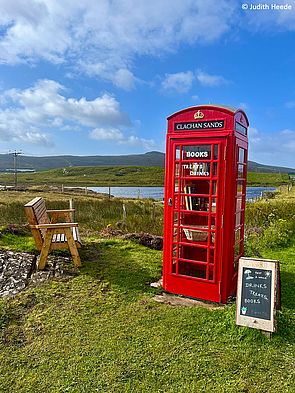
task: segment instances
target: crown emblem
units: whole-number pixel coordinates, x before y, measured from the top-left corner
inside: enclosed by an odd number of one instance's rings
[[[200,119],[204,118],[204,114],[199,110],[194,114],[194,119]]]

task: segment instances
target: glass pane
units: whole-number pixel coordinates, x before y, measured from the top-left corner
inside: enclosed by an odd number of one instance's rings
[[[179,181],[177,180],[175,180],[175,184],[174,191],[176,194],[179,190]]]
[[[237,243],[234,248],[234,256],[236,257],[240,255],[240,247],[241,243]]]
[[[175,159],[178,160],[180,159],[180,146],[176,146],[176,148]]]
[[[175,163],[175,177],[179,177],[179,163]]]
[[[198,159],[210,159],[211,157],[211,145],[195,145],[191,146],[183,146],[182,157],[183,160]]]
[[[243,186],[245,182],[244,180],[238,180],[237,183],[237,194],[241,194],[243,191]]]
[[[178,212],[174,212],[174,223],[177,224],[178,222]]]
[[[180,254],[180,259],[186,259],[197,262],[207,262],[207,249],[205,248],[196,247],[188,246],[182,246]]]
[[[187,195],[182,197],[182,205],[185,210],[196,211],[203,211],[208,212],[209,210],[209,198],[192,196],[191,195]]]
[[[179,261],[179,274],[193,277],[198,278],[206,279],[206,266],[200,264],[192,263],[181,261]]]
[[[172,273],[176,273],[176,260],[173,260],[172,263]]]
[[[239,229],[235,231],[235,243],[239,242],[241,239],[241,229]]]
[[[236,215],[236,221],[235,226],[240,226],[241,224],[241,212],[237,212]]]
[[[183,177],[192,176],[210,176],[210,163],[206,162],[190,162],[192,163],[182,164],[182,168],[183,170],[182,175]]]
[[[244,178],[244,171],[245,165],[242,164],[238,164],[238,178]]]
[[[214,160],[217,160],[218,158],[218,145],[214,145]]]
[[[240,197],[241,198],[237,198],[236,203],[236,211],[241,211],[242,207],[242,198]]]
[[[212,193],[215,197],[217,194],[217,183],[218,182],[214,181],[212,183]]]
[[[188,194],[207,195],[209,195],[209,185],[210,185],[209,181],[203,180],[186,180],[184,184],[183,191],[183,193]]]
[[[213,249],[210,250],[210,254],[209,259],[210,257],[209,263],[213,264],[214,262],[214,254],[215,250]]]
[[[245,149],[241,148],[239,148],[239,161],[240,163],[244,163],[245,161]]]
[[[213,163],[213,176],[217,176],[218,168],[218,164],[217,163]]]
[[[216,198],[212,198],[212,203],[211,212],[216,212]]]

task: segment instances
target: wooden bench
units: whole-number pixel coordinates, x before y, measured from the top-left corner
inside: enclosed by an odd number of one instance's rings
[[[82,245],[80,237],[77,223],[72,222],[72,216],[75,209],[53,210],[47,210],[44,199],[41,197],[36,197],[24,206],[25,210],[35,243],[38,250],[41,251],[37,264],[38,269],[43,270],[46,264],[48,254],[51,250],[58,249],[69,249],[75,266],[77,267],[81,266],[81,262],[78,250]],[[61,220],[64,222],[59,222]]]

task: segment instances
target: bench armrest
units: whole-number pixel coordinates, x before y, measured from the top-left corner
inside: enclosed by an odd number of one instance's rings
[[[74,227],[78,227],[78,223],[52,223],[54,224],[48,223],[44,223],[46,224],[30,225],[31,228],[38,229],[51,229],[49,228],[55,229],[70,228]]]

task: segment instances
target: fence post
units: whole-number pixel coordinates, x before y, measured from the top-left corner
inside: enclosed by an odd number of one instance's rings
[[[61,188],[61,192],[64,193],[64,185],[62,183]]]
[[[123,206],[123,223],[126,223],[127,214],[126,211],[126,207],[124,203],[123,204],[122,208]]]
[[[152,220],[155,220],[155,209],[156,205],[154,201],[152,207],[152,212],[151,216]]]
[[[73,209],[73,199],[69,199],[69,208],[72,209]],[[71,212],[70,215],[72,223],[73,221],[74,223],[74,212]]]
[[[108,190],[108,197],[110,200],[111,196],[111,188],[109,185]]]

